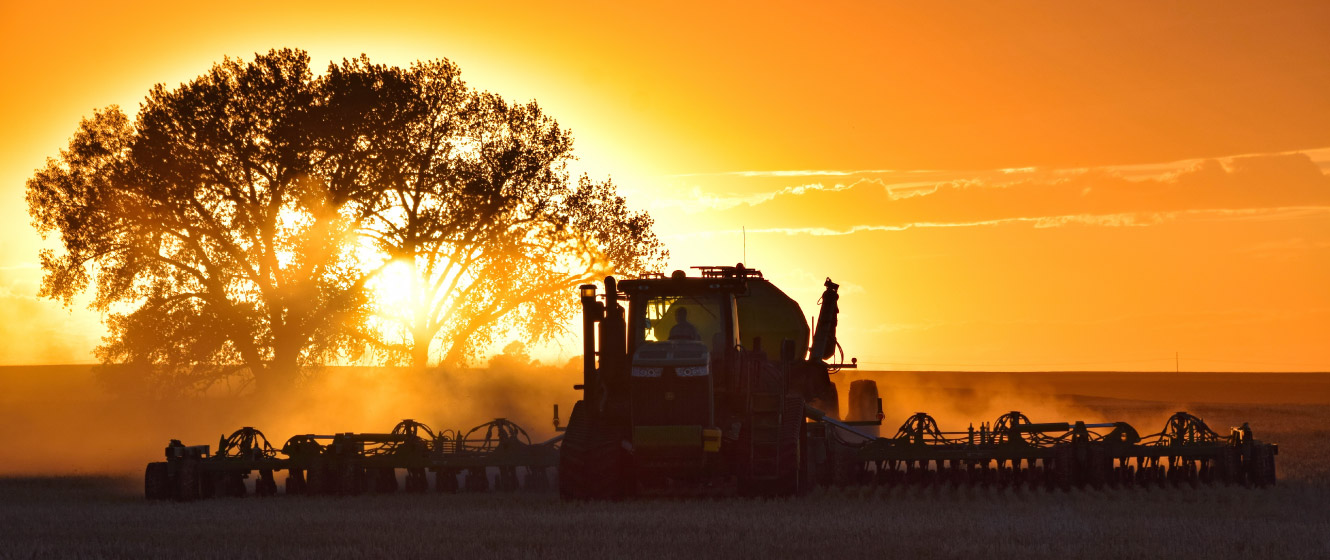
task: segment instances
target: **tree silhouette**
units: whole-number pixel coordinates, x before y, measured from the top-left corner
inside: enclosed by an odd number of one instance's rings
[[[247,63],[227,58],[204,75],[173,90],[153,87],[133,123],[114,105],[82,121],[67,149],[28,180],[27,201],[35,225],[44,236],[59,232],[61,252],[43,251],[43,295],[66,303],[95,283],[93,307],[107,314],[108,334],[96,352],[104,362],[132,364],[174,390],[202,389],[231,374],[254,379],[260,392],[278,392],[295,382],[302,367],[342,355],[352,357],[368,343],[389,358],[406,355],[423,366],[431,343],[439,340],[447,363],[461,363],[496,334],[521,325],[534,340],[549,335],[572,310],[572,285],[600,272],[634,272],[658,264],[663,254],[647,215],[628,211],[609,182],[570,181],[563,165],[571,156],[571,137],[533,103],[515,106],[491,94],[468,90],[448,61],[418,63],[407,69],[372,64],[364,57],[329,66],[327,74],[314,78],[303,50],[274,50]],[[417,276],[407,314],[377,306],[371,284],[393,262],[406,263]]]
[[[437,347],[441,363],[454,365],[466,362],[497,337],[519,326],[528,341],[539,341],[557,332],[573,310],[570,288],[605,273],[640,272],[659,265],[664,255],[648,214],[630,212],[610,182],[571,181],[565,167],[572,156],[572,137],[534,103],[512,104],[495,95],[468,90],[449,63],[430,63],[413,66],[406,80],[416,85],[407,141],[394,168],[398,172],[364,209],[362,225],[378,250],[406,265],[415,281],[399,309],[380,309],[379,315],[394,327],[379,346],[408,356],[414,366],[428,365],[431,347]],[[361,60],[329,73],[332,80],[393,71]]]

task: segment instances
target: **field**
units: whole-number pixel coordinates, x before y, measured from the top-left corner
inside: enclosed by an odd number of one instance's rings
[[[655,500],[627,503],[563,504],[552,494],[406,495],[329,498],[224,499],[190,504],[150,503],[141,499],[141,473],[43,475],[21,469],[0,481],[0,558],[63,557],[202,558],[519,557],[544,558],[655,557],[1148,558],[1167,556],[1203,558],[1330,558],[1330,375],[1320,374],[916,373],[866,374],[879,380],[888,409],[888,427],[911,412],[905,404],[936,412],[946,427],[953,416],[991,421],[993,410],[1019,408],[1037,419],[1126,420],[1151,433],[1171,411],[1188,410],[1203,417],[1219,432],[1247,420],[1260,439],[1280,443],[1280,485],[1264,490],[1230,487],[1188,489],[1061,492],[933,488],[820,490],[805,498],[783,501],[707,500]],[[40,425],[37,411],[30,417],[5,419]],[[115,418],[99,427],[114,433]],[[55,448],[41,452],[58,458]]]

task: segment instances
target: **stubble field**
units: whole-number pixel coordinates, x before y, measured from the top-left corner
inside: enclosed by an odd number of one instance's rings
[[[221,499],[195,503],[150,503],[141,499],[141,474],[12,475],[0,480],[0,558],[67,557],[157,558],[176,557],[224,558],[503,557],[538,558],[782,557],[827,558],[1327,558],[1330,551],[1330,376],[1317,374],[953,374],[862,374],[878,379],[889,409],[887,426],[910,413],[898,399],[938,413],[946,428],[952,416],[991,421],[990,410],[1005,406],[1027,410],[1036,421],[1070,418],[1128,420],[1147,434],[1175,409],[1202,415],[1218,432],[1247,421],[1260,439],[1280,443],[1278,487],[1260,490],[1236,487],[1054,492],[971,488],[826,489],[792,500],[654,500],[623,503],[564,504],[552,493],[369,496],[348,498]]]

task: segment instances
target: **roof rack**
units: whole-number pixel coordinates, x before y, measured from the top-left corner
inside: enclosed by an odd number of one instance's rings
[[[701,272],[703,278],[756,278],[761,279],[763,276],[760,270],[745,267],[741,262],[733,266],[702,266],[690,267]]]

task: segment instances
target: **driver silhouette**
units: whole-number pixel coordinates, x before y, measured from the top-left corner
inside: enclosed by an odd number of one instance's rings
[[[668,340],[696,340],[700,341],[700,335],[696,327],[687,320],[687,308],[683,307],[679,307],[676,312],[676,323],[670,330]]]

